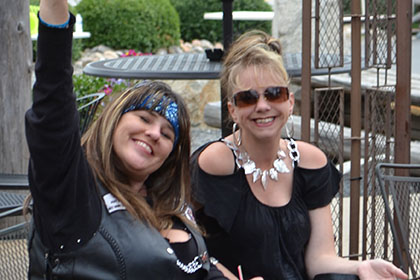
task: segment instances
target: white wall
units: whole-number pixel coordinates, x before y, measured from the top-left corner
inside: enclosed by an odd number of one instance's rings
[[[68,0],[68,4],[73,5],[71,6],[75,6],[82,0]]]

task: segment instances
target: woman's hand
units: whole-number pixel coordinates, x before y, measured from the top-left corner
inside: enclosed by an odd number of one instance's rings
[[[69,16],[68,5],[67,0],[41,0],[40,3],[40,17],[46,22],[50,24],[57,25],[59,25],[64,23],[68,20]]]
[[[382,279],[386,280],[388,279],[393,280],[397,278],[402,279],[408,279],[408,275],[398,268],[391,263],[380,259],[373,260],[367,260],[360,263],[357,269],[357,274],[361,280],[367,279],[365,280],[372,279]]]

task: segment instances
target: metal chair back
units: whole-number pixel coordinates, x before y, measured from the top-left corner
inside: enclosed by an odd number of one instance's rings
[[[5,192],[0,192],[0,226],[0,243],[0,279],[5,280],[28,279],[29,260],[27,244],[27,240],[29,233],[29,222],[21,218],[23,209],[22,205],[25,195],[21,194]],[[93,119],[99,104],[106,94],[103,93],[94,93],[78,98],[77,102],[80,119],[80,131],[81,135],[87,130]],[[0,189],[28,189],[27,175],[20,175],[0,174]]]
[[[416,279],[420,278],[420,176],[420,164],[379,163],[376,167],[376,173],[385,207],[386,214],[391,230],[393,236],[394,252],[396,253],[400,267],[409,273],[410,277]]]
[[[6,228],[0,229],[0,279],[5,280],[28,279],[29,258],[28,255],[27,240],[29,232],[29,222],[26,221],[12,225]],[[22,206],[13,209],[0,214],[0,219],[6,219],[11,216],[22,215]]]
[[[89,94],[82,97],[77,98],[76,101],[78,105],[78,109],[80,118],[80,134],[83,135],[83,134],[88,128],[92,121],[94,117],[99,104],[101,100],[105,97],[105,93],[92,93],[94,94]]]

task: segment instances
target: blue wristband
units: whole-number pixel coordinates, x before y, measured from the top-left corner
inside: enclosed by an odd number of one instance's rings
[[[55,28],[62,29],[67,28],[70,20],[70,12],[69,15],[68,19],[65,23],[58,25],[50,24],[46,22],[39,16],[39,19],[42,24],[46,26],[51,28]]]

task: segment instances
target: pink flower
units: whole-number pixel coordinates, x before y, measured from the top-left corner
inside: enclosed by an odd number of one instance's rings
[[[106,95],[110,95],[112,93],[112,89],[109,85],[105,85],[103,90]]]
[[[138,54],[135,50],[131,49],[125,52],[125,53],[120,56],[122,57],[137,56],[153,55],[151,54],[153,53],[146,53],[138,52]]]

